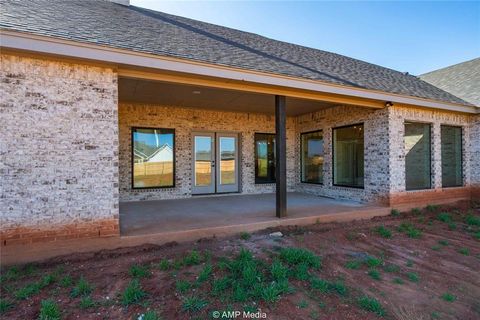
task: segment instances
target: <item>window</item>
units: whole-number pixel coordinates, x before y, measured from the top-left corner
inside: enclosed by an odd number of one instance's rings
[[[149,188],[170,187],[174,187],[174,129],[137,128],[132,128],[132,151],[133,165],[132,184],[133,188]]]
[[[323,183],[323,171],[324,155],[323,136],[322,131],[315,131],[301,134],[301,182],[308,183],[315,183],[319,184]]]
[[[359,124],[346,127],[334,128],[333,131],[333,183],[334,185],[351,187],[364,188],[364,135],[363,124]]]
[[[441,126],[441,151],[442,173],[442,187],[450,187],[461,186],[463,185],[462,168],[462,127],[446,126]]]
[[[275,134],[255,133],[255,183],[259,184],[262,183],[275,183]]]
[[[430,133],[431,131],[430,124],[405,122],[405,135],[404,139],[405,147],[405,164],[406,186],[406,190],[410,190],[427,189],[431,188],[431,142]]]

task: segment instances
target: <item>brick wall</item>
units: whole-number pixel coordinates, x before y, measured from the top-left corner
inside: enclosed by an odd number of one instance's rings
[[[4,245],[13,242],[23,242],[92,236],[118,235],[118,140],[117,117],[117,76],[112,69],[1,54],[0,78],[1,113],[0,134],[0,192],[1,238]]]
[[[435,110],[435,111],[421,109],[393,106],[390,110],[390,134],[391,138],[390,142],[391,148],[390,158],[391,176],[391,204],[404,203],[409,201],[414,202],[423,203],[439,201],[450,197],[455,198],[460,198],[469,197],[469,188],[471,184],[471,164],[474,160],[472,154],[471,134],[470,133],[472,116],[456,113]],[[404,125],[405,121],[429,123],[431,126],[431,158],[432,188],[427,190],[406,191],[405,184],[405,166]],[[463,179],[465,188],[442,188],[441,155],[441,133],[440,129],[441,125],[451,125],[463,127]]]
[[[323,185],[299,183],[297,190],[325,196],[369,202],[384,202],[388,195],[389,178],[388,145],[388,117],[389,113],[387,109],[378,110],[374,109],[350,106],[338,106],[317,112],[304,115],[298,117],[298,149],[300,144],[300,133],[316,130],[322,130],[324,138],[324,181]],[[364,165],[364,189],[341,187],[333,185],[332,160],[332,131],[334,127],[363,123],[364,127],[365,160]]]
[[[476,200],[480,202],[480,115],[477,115],[472,118],[470,130],[470,158],[469,156],[470,164],[470,175],[471,183],[474,189],[473,194]]]
[[[255,184],[254,137],[255,132],[266,133],[275,133],[274,115],[216,111],[170,106],[131,104],[125,104],[121,103],[119,107],[120,171],[120,201],[128,201],[162,199],[191,197],[192,181],[192,131],[239,132],[240,156],[241,192],[247,194],[256,193],[275,192],[275,184]],[[159,189],[131,189],[131,183],[131,127],[175,128],[176,160],[175,188]],[[295,119],[288,117],[287,122],[287,184],[290,191],[294,190],[297,180]]]

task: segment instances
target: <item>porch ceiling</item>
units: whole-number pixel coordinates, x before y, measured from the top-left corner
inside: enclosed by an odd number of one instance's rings
[[[199,108],[206,109],[256,113],[263,113],[274,114],[275,110],[275,97],[271,95],[224,89],[179,84],[156,81],[123,78],[119,78],[119,102],[140,103],[157,104]],[[287,111],[287,116],[295,116],[316,111],[337,105],[329,102],[293,98],[287,97],[286,109]]]

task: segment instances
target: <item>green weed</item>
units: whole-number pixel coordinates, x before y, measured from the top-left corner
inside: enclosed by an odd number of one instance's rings
[[[303,263],[307,264],[310,267],[317,269],[321,268],[321,258],[309,250],[302,248],[284,248],[280,250],[280,258],[286,262],[291,265],[297,265]]]
[[[419,282],[420,278],[418,274],[414,272],[409,272],[406,274],[408,279],[412,282]]]
[[[381,275],[379,271],[375,269],[372,269],[368,271],[368,275],[373,279],[376,280],[381,280]]]
[[[384,266],[384,271],[389,273],[393,273],[398,272],[400,271],[400,267],[397,265],[391,264]]]
[[[93,290],[93,288],[82,276],[77,283],[77,284],[72,290],[71,295],[74,299],[76,297],[83,296],[84,297],[89,295]]]
[[[202,261],[202,257],[198,251],[194,250],[193,249],[190,253],[183,258],[183,264],[187,266],[196,265],[197,265]]]
[[[32,284],[28,284],[14,293],[16,299],[20,300],[24,300],[34,295],[39,293],[41,286],[37,283],[30,283]]]
[[[161,320],[161,317],[154,311],[150,310],[143,314],[142,320]]]
[[[397,277],[395,278],[391,281],[395,284],[402,284],[404,283],[403,279]]]
[[[212,275],[213,269],[212,265],[209,263],[208,262],[200,272],[198,277],[197,280],[198,283],[201,283],[207,280]]]
[[[42,300],[41,303],[40,313],[39,316],[39,320],[57,320],[61,318],[61,314],[59,308],[57,304],[51,300]]]
[[[251,234],[247,232],[244,232],[240,233],[240,238],[243,240],[247,240],[251,238]]]
[[[60,286],[65,288],[69,287],[73,285],[73,280],[71,276],[69,275],[65,275],[60,281]]]
[[[392,232],[388,229],[383,226],[378,226],[380,227],[375,228],[375,232],[381,236],[381,237],[386,238],[391,238],[392,236]]]
[[[172,266],[170,262],[166,259],[162,259],[158,264],[158,268],[163,271],[165,271],[169,270]]]
[[[176,282],[176,290],[182,294],[186,293],[192,286],[190,283],[190,282],[183,280],[179,280],[177,281]]]
[[[434,212],[438,210],[441,207],[438,205],[434,205],[430,204],[426,206],[426,210],[430,212]]]
[[[96,305],[95,301],[89,296],[84,296],[86,297],[82,297],[79,303],[79,307],[82,309],[87,309],[95,307]]]
[[[421,230],[417,229],[410,223],[403,222],[398,228],[398,231],[406,234],[408,237],[413,238],[420,238],[422,234]]]
[[[444,301],[450,302],[454,302],[457,299],[455,295],[452,294],[447,292],[448,293],[444,293],[441,297]]]
[[[124,291],[122,297],[122,304],[125,306],[140,302],[146,295],[137,279],[135,279],[131,281],[130,282]]]
[[[470,250],[467,248],[460,248],[458,251],[460,254],[468,256],[469,254],[470,256]]]
[[[442,212],[437,215],[437,219],[440,221],[447,223],[449,223],[453,221],[452,215],[446,212]]]
[[[396,209],[392,209],[391,211],[391,215],[395,217],[401,216],[400,215],[400,211]]]
[[[372,312],[378,315],[379,316],[383,317],[386,313],[380,302],[376,299],[372,297],[367,296],[363,296],[359,298],[357,302],[358,302],[359,307],[370,312]]]
[[[0,314],[2,314],[8,311],[9,310],[13,307],[13,303],[5,299],[0,299]]]
[[[270,270],[272,277],[275,281],[279,281],[287,279],[288,269],[287,267],[282,264],[282,262],[276,259],[275,259],[272,264]]]
[[[202,309],[208,305],[208,302],[197,297],[191,296],[193,297],[186,297],[183,301],[182,305],[182,309],[187,312],[192,312],[192,313],[200,311]]]
[[[420,208],[414,208],[411,210],[412,214],[416,215],[420,215],[422,212]]]
[[[447,246],[449,245],[449,241],[447,240],[441,239],[443,240],[440,240],[439,239],[438,244],[443,246]]]
[[[351,261],[347,261],[345,265],[345,268],[350,269],[356,270],[360,268],[362,264],[362,262],[358,260],[349,260]]]
[[[473,214],[468,214],[465,218],[465,223],[472,226],[480,226],[480,217],[472,215]]]
[[[136,265],[132,265],[129,270],[129,275],[134,278],[146,278],[150,276],[150,272],[148,266],[135,264]]]

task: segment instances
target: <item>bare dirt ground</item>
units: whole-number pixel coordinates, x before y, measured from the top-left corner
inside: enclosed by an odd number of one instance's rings
[[[332,224],[319,224],[304,228],[279,228],[222,239],[204,239],[194,243],[153,245],[60,257],[39,264],[13,267],[2,270],[0,317],[6,319],[89,319],[202,319],[228,318],[224,311],[241,311],[241,315],[229,319],[244,319],[243,311],[273,319],[480,319],[480,208],[465,203],[452,207],[430,207],[366,221]],[[138,282],[138,286],[125,293],[127,286]],[[276,237],[269,234],[279,230],[284,236]],[[46,299],[53,303],[49,307],[41,305]]]

